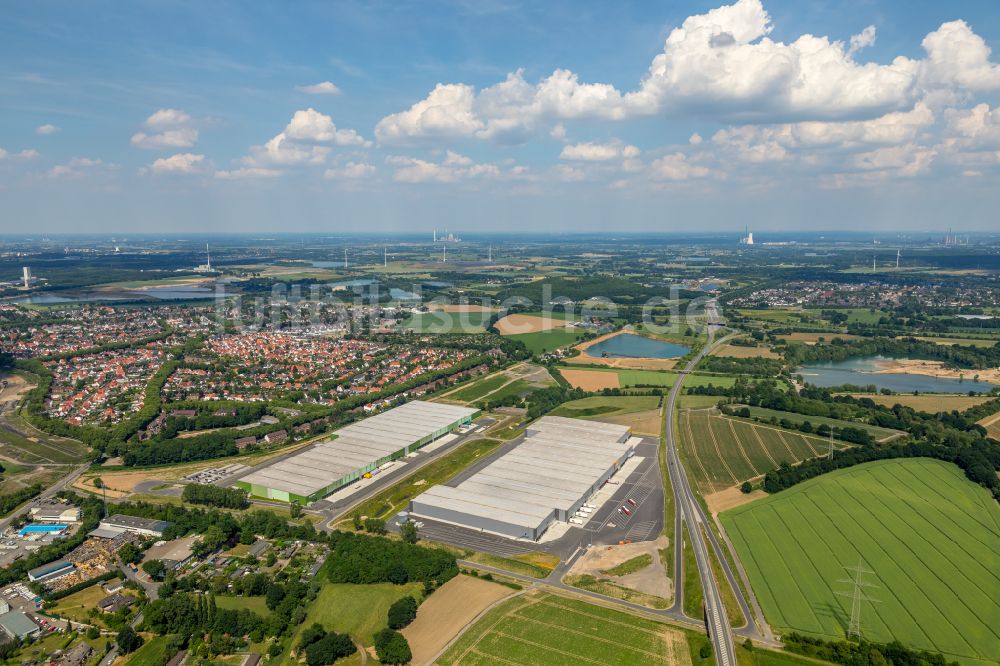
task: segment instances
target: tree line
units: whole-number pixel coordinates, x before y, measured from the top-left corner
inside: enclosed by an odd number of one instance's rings
[[[217,486],[193,483],[185,485],[181,498],[188,503],[202,504],[231,509],[244,509],[250,506],[247,491],[242,489],[221,487]]]

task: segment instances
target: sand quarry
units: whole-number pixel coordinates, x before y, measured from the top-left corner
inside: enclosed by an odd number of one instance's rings
[[[940,361],[909,359],[894,359],[878,362],[879,370],[873,371],[872,374],[913,374],[952,379],[972,379],[977,376],[980,381],[996,384],[1000,384],[1000,370],[994,368],[979,370],[970,369],[963,370],[948,368]]]
[[[415,620],[401,631],[409,643],[413,655],[412,663],[418,666],[429,664],[448,644],[455,637],[481,613],[498,602],[514,594],[514,590],[501,585],[465,575],[458,575],[437,590],[420,605]]]
[[[595,545],[573,565],[569,575],[589,575],[610,580],[616,584],[644,593],[667,599],[673,597],[672,582],[668,577],[657,550],[668,548],[669,543],[667,537],[661,536],[657,540],[607,546]],[[624,576],[608,576],[604,571],[643,554],[649,554],[652,558],[652,564],[638,571]]]

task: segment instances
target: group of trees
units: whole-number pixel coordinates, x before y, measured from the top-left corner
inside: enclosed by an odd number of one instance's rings
[[[781,360],[763,357],[741,358],[714,356],[705,356],[700,364],[700,369],[712,372],[759,377],[774,377],[780,374],[785,366]]]
[[[387,612],[387,619],[389,628],[396,630],[402,629],[407,626],[415,619],[417,614],[418,604],[416,600],[413,596],[407,595],[395,601],[389,608]]]
[[[40,494],[44,488],[42,484],[36,483],[8,494],[0,495],[0,516],[5,516],[26,501]],[[4,469],[0,465],[0,473]]]
[[[773,493],[828,472],[872,461],[901,458],[926,457],[953,463],[960,467],[970,480],[988,488],[996,499],[1000,500],[1000,481],[996,473],[1000,468],[1000,443],[983,439],[972,445],[949,445],[924,442],[886,445],[867,445],[834,452],[832,457],[809,459],[794,467],[784,462],[780,467],[765,474],[763,488],[766,492]]]
[[[347,634],[341,634],[334,632],[327,632],[320,624],[316,623],[304,630],[298,648],[305,651],[307,666],[325,666],[333,663],[341,658],[349,656],[357,652],[357,648],[351,639]]]
[[[430,582],[440,584],[454,577],[458,572],[455,556],[447,551],[439,548],[431,548],[369,535],[335,531],[328,536],[332,549],[324,567],[328,578],[333,582],[363,584],[385,582],[401,584],[411,581]]]
[[[193,483],[185,485],[182,495],[182,499],[187,502],[233,509],[244,509],[250,506],[247,490]]]
[[[411,650],[405,637],[400,633],[390,628],[385,628],[376,633],[374,637],[374,645],[379,662],[385,664],[408,664],[412,658]]]
[[[273,629],[273,625],[265,622],[264,618],[246,608],[236,609],[217,608],[215,597],[211,595],[205,596],[186,593],[176,593],[152,602],[145,608],[143,624],[144,628],[160,635],[173,634],[200,635],[215,633],[241,637],[251,635],[261,638]]]
[[[858,642],[846,641],[830,641],[806,636],[793,632],[782,637],[786,649],[795,653],[847,666],[959,666],[957,661],[948,662],[942,654],[913,650],[896,641],[886,644],[875,643],[863,640]]]

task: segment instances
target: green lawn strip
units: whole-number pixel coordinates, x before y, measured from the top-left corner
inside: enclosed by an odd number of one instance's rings
[[[489,401],[499,401],[511,396],[515,396],[530,393],[538,389],[527,381],[523,379],[515,379],[515,380],[496,391],[485,395],[483,399]]]
[[[503,443],[498,439],[485,438],[470,440],[446,455],[398,482],[394,485],[362,503],[355,510],[362,515],[383,518],[390,517],[407,505],[410,500],[432,486],[446,481],[476,460],[490,453]]]
[[[698,619],[703,618],[703,590],[700,579],[696,560],[687,530],[685,531],[683,541],[683,575],[684,579],[683,592],[684,596],[683,603],[684,612],[691,618]]]
[[[499,388],[512,379],[505,374],[501,373],[500,374],[492,375],[476,381],[453,393],[446,395],[448,399],[466,402],[472,402]]]
[[[714,550],[711,546],[706,537],[706,545],[711,563],[713,572],[726,612],[731,627],[741,627],[745,625],[747,621],[742,612],[733,590],[724,574]]]
[[[797,425],[809,421],[814,427],[823,424],[836,428],[852,427],[866,430],[877,439],[881,439],[892,436],[902,434],[900,431],[864,423],[824,417],[803,415],[795,413],[753,406],[748,407],[752,416],[767,420],[773,417],[779,420],[785,419]]]
[[[635,557],[629,559],[611,568],[602,571],[603,574],[614,576],[624,576],[644,569],[652,564],[652,556],[647,553],[643,553]]]
[[[827,474],[762,500],[724,513],[722,518],[769,620],[780,631],[793,630],[835,639],[842,639],[850,602],[835,595],[851,586],[836,582],[851,575],[842,568],[856,566],[860,555],[872,573],[865,579],[881,588],[870,593],[883,603],[865,606],[866,636],[881,643],[897,639],[912,647],[944,652],[948,658],[970,663],[989,657],[1000,640],[1000,634],[989,618],[1000,617],[1000,601],[988,591],[1000,587],[1000,577],[988,563],[1000,549],[1000,509],[953,466],[939,461],[916,459],[875,462]]]
[[[715,407],[723,398],[719,396],[701,395],[685,395],[678,396],[677,405],[678,409],[701,409]]]
[[[505,570],[514,573],[541,579],[546,577],[551,573],[552,569],[524,559],[508,558],[477,551],[463,558],[469,561]]]

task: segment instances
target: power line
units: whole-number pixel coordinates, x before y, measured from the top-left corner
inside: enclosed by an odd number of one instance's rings
[[[878,586],[864,581],[864,574],[874,574],[875,572],[865,567],[863,559],[859,557],[858,567],[844,567],[845,570],[855,575],[849,579],[839,579],[838,583],[853,585],[852,591],[837,591],[836,595],[851,599],[852,603],[851,617],[849,627],[847,631],[847,638],[856,637],[859,641],[862,637],[861,605],[864,600],[870,603],[881,603],[881,601],[872,597],[866,592],[865,588],[877,589]]]

